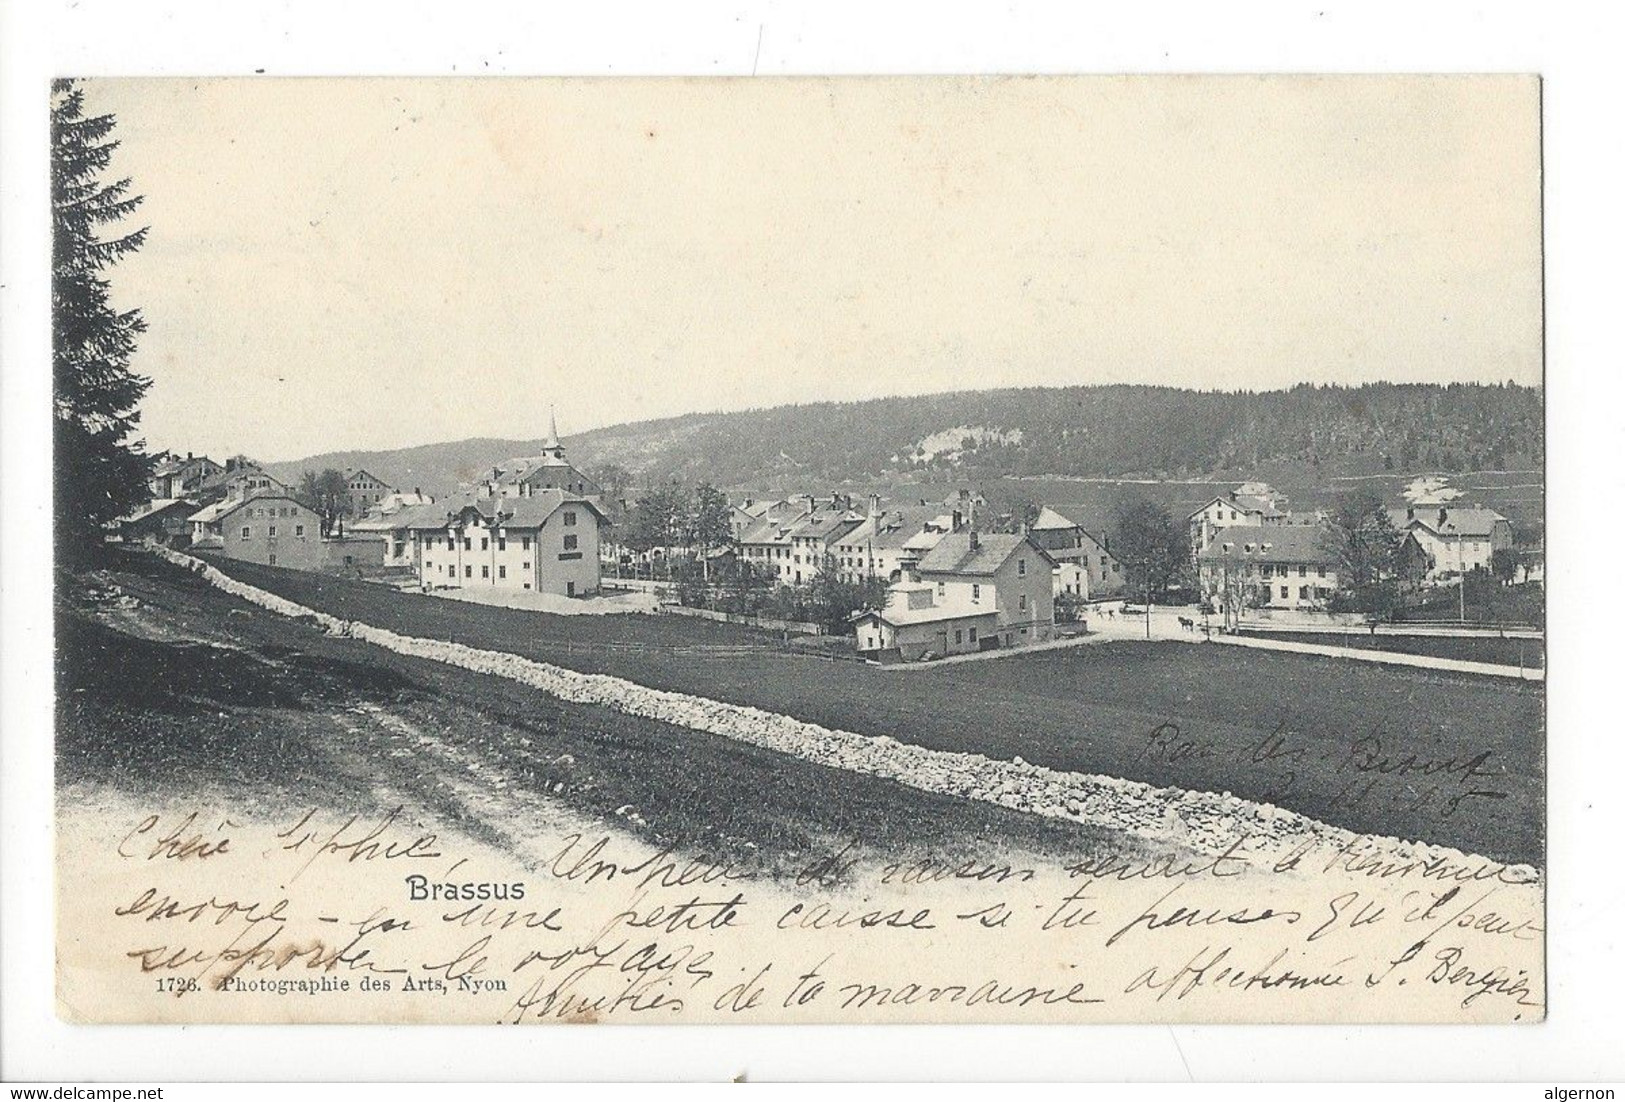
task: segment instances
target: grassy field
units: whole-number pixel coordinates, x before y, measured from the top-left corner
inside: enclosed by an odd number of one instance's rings
[[[1370,635],[1358,629],[1346,633],[1296,632],[1257,632],[1259,638],[1297,642],[1481,662],[1534,669],[1544,667],[1544,643],[1538,639],[1460,638],[1420,636]]]
[[[718,658],[687,650],[695,644],[730,646],[763,639],[734,626],[667,617],[564,617],[483,607],[287,570],[222,562],[228,573],[311,607],[408,634],[447,639],[787,714],[803,720],[932,747],[1202,790],[1273,802],[1353,830],[1440,843],[1502,859],[1542,864],[1544,804],[1544,693],[1541,685],[1186,643],[1109,643],[928,670],[893,672],[858,664],[784,655],[775,648]],[[580,650],[587,641],[641,644],[642,651]]]
[[[1068,858],[1140,852],[1140,843],[1111,830],[1025,815],[994,805],[921,792],[889,780],[819,766],[718,736],[552,698],[526,686],[328,635],[225,594],[194,575],[145,556],[134,556],[103,577],[139,603],[134,611],[109,613],[73,599],[73,581],[60,582],[57,624],[57,784],[106,786],[143,799],[197,806],[220,803],[291,821],[311,807],[369,818],[398,803],[417,808],[499,848],[513,849],[548,803],[590,822],[607,822],[658,845],[772,875],[794,875],[814,860],[857,842],[859,852],[905,859],[992,859],[1005,850]]]

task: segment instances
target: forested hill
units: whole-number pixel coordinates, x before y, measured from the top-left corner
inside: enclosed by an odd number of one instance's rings
[[[908,477],[928,480],[1030,476],[1169,478],[1237,474],[1288,466],[1341,471],[1424,470],[1457,471],[1535,467],[1543,462],[1543,394],[1539,388],[1504,385],[1372,384],[1353,388],[1309,385],[1257,393],[1208,392],[1141,386],[1006,389],[693,415],[594,430],[566,439],[572,460],[589,470],[618,463],[644,484],[668,477],[733,486],[785,486]],[[539,450],[539,442],[479,439],[386,452],[334,453],[270,467],[285,478],[319,466],[363,467],[398,486],[443,493],[488,464]]]

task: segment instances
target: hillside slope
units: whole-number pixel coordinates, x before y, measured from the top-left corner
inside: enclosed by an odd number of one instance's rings
[[[1539,388],[1504,385],[1372,384],[1353,388],[1305,385],[1282,391],[1227,393],[1140,386],[1004,389],[691,415],[592,430],[566,440],[572,460],[589,470],[612,462],[628,469],[644,484],[668,477],[733,486],[786,486],[886,479],[929,480],[1023,476],[1175,478],[1250,471],[1285,464],[1309,469],[1356,473],[1420,469],[1451,471],[1539,467],[1544,461],[1543,394]],[[444,494],[488,465],[540,450],[538,440],[474,439],[381,452],[337,452],[269,466],[278,476],[295,479],[305,469],[363,467],[400,487]]]

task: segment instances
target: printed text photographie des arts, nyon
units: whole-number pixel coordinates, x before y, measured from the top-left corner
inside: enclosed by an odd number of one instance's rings
[[[83,1022],[695,1023],[1538,1022],[1545,1016],[1544,476],[1539,87],[1532,77],[58,80],[50,95],[54,262],[58,1004]]]

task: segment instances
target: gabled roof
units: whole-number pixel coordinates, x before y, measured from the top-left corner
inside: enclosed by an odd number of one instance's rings
[[[222,500],[204,507],[188,516],[188,521],[194,523],[208,523],[216,520],[223,515],[229,506],[242,503],[239,501]]]
[[[856,528],[861,522],[860,517],[844,512],[815,513],[801,519],[791,526],[788,534],[791,539],[821,539],[826,541],[837,538]]]
[[[742,545],[788,545],[789,541],[788,531],[794,526],[796,518],[764,520],[741,535],[738,542]]]
[[[233,513],[247,506],[262,506],[270,502],[285,502],[295,505],[306,512],[315,513],[289,494],[271,494],[261,494],[253,497],[220,503],[223,507],[214,519],[223,520]],[[197,520],[196,515],[189,519]]]
[[[196,507],[196,502],[181,498],[159,498],[151,500],[138,508],[121,521],[126,524],[139,522],[179,506],[186,507],[189,512]]]
[[[1031,530],[1037,531],[1069,530],[1079,528],[1074,522],[1045,505],[1040,511],[1037,517],[1031,526]]]
[[[286,488],[286,484],[258,466],[239,466],[229,470],[223,468],[212,473],[203,480],[199,487],[199,491],[206,491],[229,485],[233,481],[241,477],[254,477],[268,479],[273,485]]]
[[[601,521],[607,519],[597,504],[588,498],[555,489],[545,489],[524,497],[502,497],[480,496],[451,499],[445,502],[411,507],[409,515],[403,523],[397,513],[393,527],[416,529],[442,529],[451,525],[466,512],[474,511],[488,524],[494,521],[503,526],[517,528],[540,528],[554,512],[567,505],[583,508],[591,512]]]
[[[925,531],[926,527],[939,519],[938,507],[905,505],[886,509],[874,516],[866,517],[855,529],[841,537],[842,542],[859,544],[879,550],[905,549]],[[950,522],[948,518],[942,518],[944,529]],[[928,542],[934,544],[934,538]]]
[[[1438,535],[1456,538],[1490,538],[1496,524],[1508,519],[1493,510],[1482,506],[1454,507],[1448,505],[1413,507],[1414,517],[1407,517],[1407,509],[1391,509],[1390,515],[1396,527],[1404,530],[1414,527],[1422,527]],[[1442,522],[1438,516],[1441,512],[1446,516]]]
[[[962,587],[955,587],[929,605],[919,608],[910,608],[906,599],[901,599],[911,590],[935,590],[929,583],[917,583],[912,585],[902,584],[888,588],[886,606],[880,610],[866,610],[855,617],[858,622],[872,617],[896,626],[997,616],[997,607],[990,601],[973,601],[968,590]]]
[[[1326,529],[1322,526],[1291,525],[1287,526],[1237,525],[1224,528],[1217,532],[1210,544],[1199,553],[1199,560],[1205,562],[1247,562],[1301,564],[1333,563],[1335,557],[1324,546]]]
[[[1049,554],[1022,534],[1000,533],[978,534],[976,546],[972,548],[971,532],[946,533],[920,562],[919,569],[922,573],[992,575],[1019,550],[1028,550],[1047,565],[1053,567],[1054,561]]]

